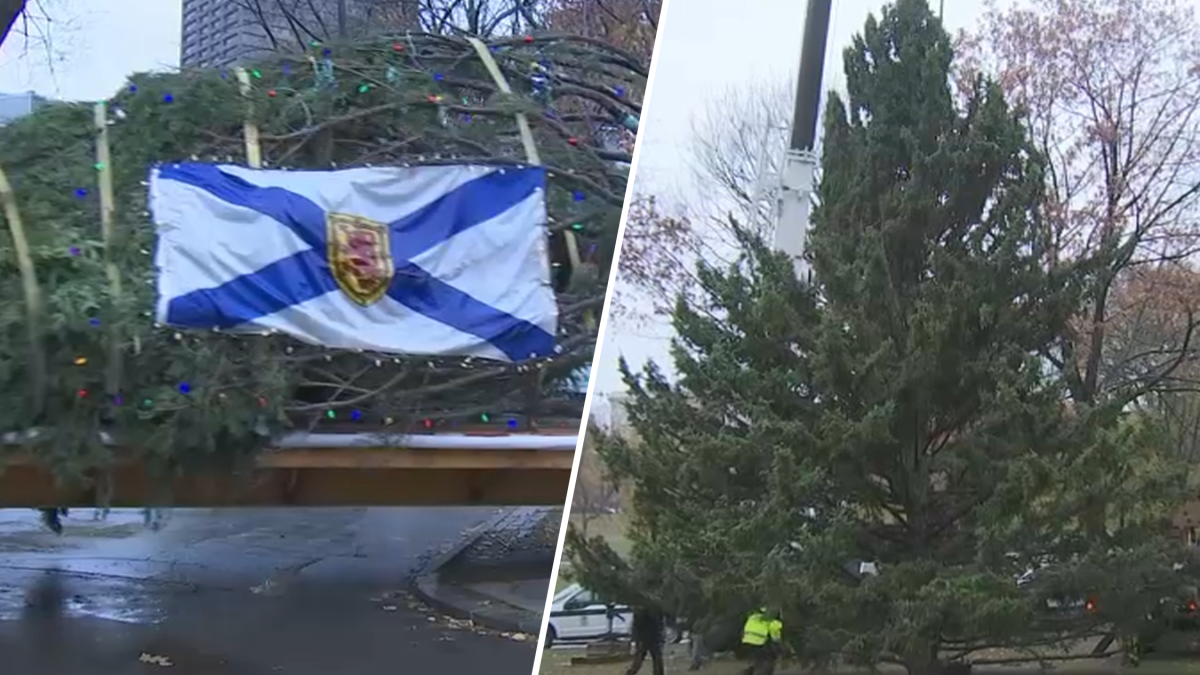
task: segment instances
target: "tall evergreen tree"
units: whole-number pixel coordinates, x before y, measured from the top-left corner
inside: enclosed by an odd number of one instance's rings
[[[1091,630],[1131,631],[1151,600],[1175,583],[1165,525],[1183,478],[1147,458],[1148,434],[1116,408],[1068,408],[1061,384],[1036,355],[1059,334],[1081,302],[1079,269],[1046,266],[1047,237],[1039,215],[1044,165],[996,84],[981,79],[958,101],[950,88],[951,40],[924,0],[899,0],[868,21],[845,54],[848,96],[831,95],[825,116],[821,182],[811,235],[812,286],[796,281],[791,263],[748,236],[744,263],[725,271],[701,266],[705,300],[680,303],[675,314],[674,383],[652,367],[638,377],[626,371],[635,443],[604,437],[598,447],[615,477],[635,489],[629,562],[616,560],[602,544],[571,533],[571,549],[583,580],[605,592],[660,602],[685,615],[744,611],[763,602],[783,602],[794,646],[807,656],[901,663],[912,673],[928,673],[988,646],[1040,643]],[[1101,597],[1096,612],[1051,616],[1045,601],[1049,598]],[[1032,589],[1017,587],[1018,574],[1049,562]],[[877,562],[878,575],[861,577],[855,561]]]

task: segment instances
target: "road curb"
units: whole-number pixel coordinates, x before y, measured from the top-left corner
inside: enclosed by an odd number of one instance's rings
[[[491,530],[508,517],[508,509],[500,509],[494,516],[468,530],[460,539],[429,560],[421,569],[420,575],[436,574],[443,568],[456,559],[468,548],[477,542]]]
[[[423,602],[442,613],[461,620],[468,620],[483,627],[504,632],[527,633],[536,635],[540,632],[542,616],[524,609],[465,587],[443,578],[442,570],[508,516],[508,511],[504,510],[474,529],[430,561],[411,583],[411,592]]]
[[[439,612],[461,620],[469,620],[480,626],[504,632],[539,634],[541,627],[541,616],[503,601],[444,580],[436,572],[418,576],[413,582],[412,591],[415,596]]]

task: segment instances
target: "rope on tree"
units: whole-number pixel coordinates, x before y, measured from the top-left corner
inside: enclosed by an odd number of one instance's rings
[[[0,428],[19,433],[60,475],[78,475],[111,459],[99,432],[176,468],[246,459],[287,428],[430,433],[481,424],[522,431],[560,418],[564,426],[577,426],[583,402],[572,383],[592,357],[596,341],[594,314],[602,307],[628,173],[629,151],[648,71],[635,57],[594,39],[565,35],[528,36],[490,42],[484,60],[468,40],[423,34],[407,34],[343,44],[313,43],[305,55],[278,55],[247,67],[249,88],[243,93],[235,72],[208,70],[136,75],[106,106],[99,135],[90,105],[53,104],[0,130],[0,147],[29,241],[29,262],[44,293],[41,325],[28,319],[17,239],[0,234],[0,336]],[[558,354],[512,365],[450,356],[431,358],[327,350],[273,334],[250,336],[175,330],[154,325],[153,229],[146,212],[146,174],[155,163],[186,160],[246,163],[247,127],[253,127],[263,167],[297,169],[461,163],[520,165],[534,158],[547,168],[550,248],[560,315]],[[29,355],[30,330],[46,359],[46,401],[39,409],[30,395],[39,371]],[[100,197],[106,190],[97,179],[112,180],[112,228],[102,228]],[[97,139],[107,140],[110,158],[96,160]],[[526,137],[536,149],[536,157],[526,157]]]

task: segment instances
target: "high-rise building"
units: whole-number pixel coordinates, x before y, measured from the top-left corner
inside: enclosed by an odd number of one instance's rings
[[[292,51],[300,48],[315,37],[336,37],[344,28],[346,35],[359,35],[379,22],[388,5],[377,0],[182,0],[181,66],[185,68],[227,66],[275,50]]]
[[[30,114],[48,102],[45,98],[41,97],[31,91],[17,94],[0,93],[0,126],[4,125],[26,115]]]

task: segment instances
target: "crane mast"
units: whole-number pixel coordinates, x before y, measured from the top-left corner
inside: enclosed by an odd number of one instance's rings
[[[808,0],[790,138],[781,178],[778,207],[775,211],[774,247],[791,257],[798,277],[803,280],[809,280],[809,269],[805,257],[806,239],[809,223],[813,187],[817,162],[815,151],[816,126],[819,118],[823,68],[831,13],[831,0]]]

